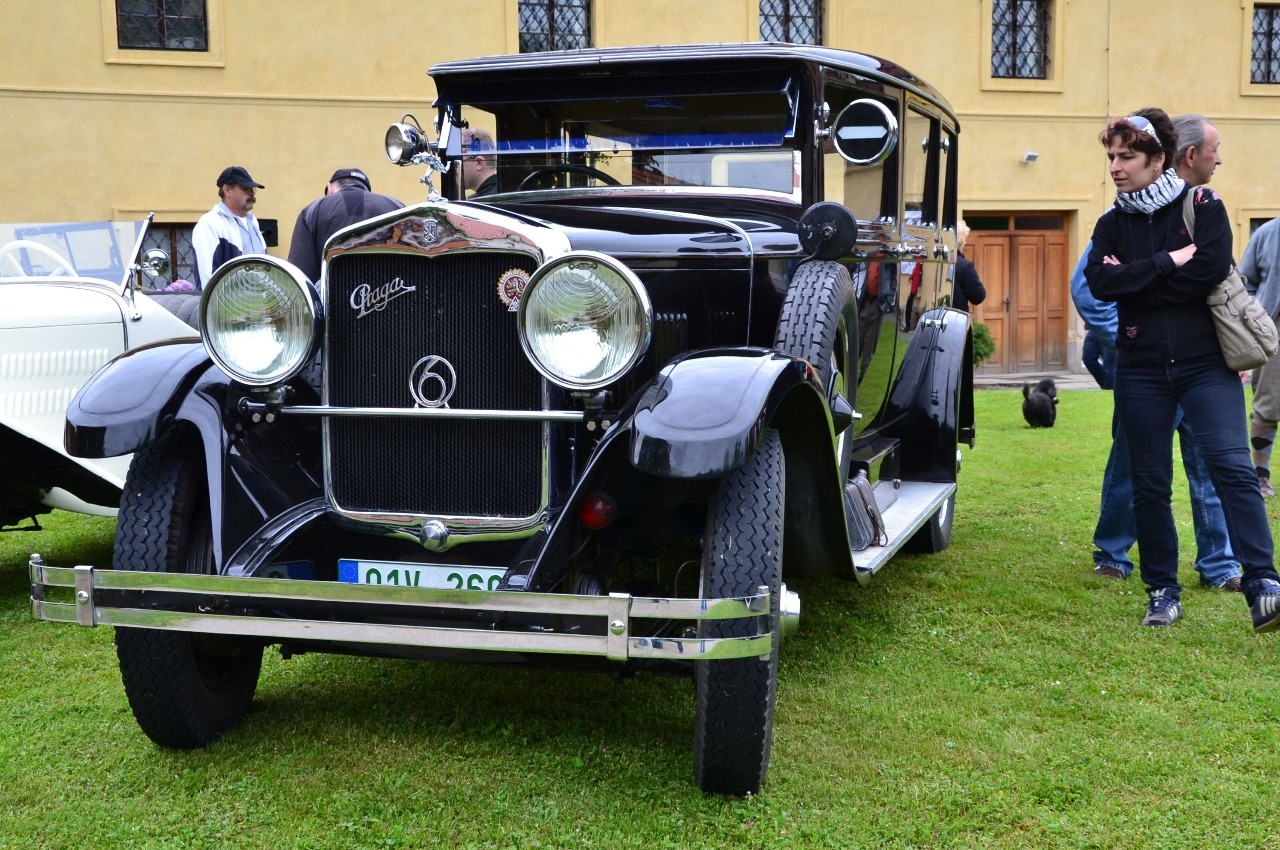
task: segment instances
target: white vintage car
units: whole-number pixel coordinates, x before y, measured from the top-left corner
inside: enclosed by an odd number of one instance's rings
[[[153,251],[114,281],[92,276],[113,265],[101,259],[109,254],[116,267],[123,267],[117,245],[133,243],[134,250],[124,261],[137,257],[147,226],[102,224],[95,233],[79,230],[75,243],[46,234],[13,239],[0,247],[0,530],[39,527],[36,517],[54,508],[106,516],[115,515],[130,456],[95,459],[72,458],[64,449],[65,413],[74,394],[97,369],[121,353],[156,341],[196,335],[195,329],[177,316],[193,316],[196,294],[146,295],[140,289],[141,280],[168,267],[163,252]],[[92,271],[82,276],[63,252],[73,255]],[[91,242],[94,250],[75,250]]]

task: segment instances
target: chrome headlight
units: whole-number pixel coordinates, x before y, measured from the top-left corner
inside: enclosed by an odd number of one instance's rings
[[[400,165],[408,164],[414,154],[420,150],[422,139],[418,129],[411,125],[404,123],[395,123],[389,128],[385,136],[384,144],[386,153],[390,162]]]
[[[518,324],[522,346],[535,367],[551,381],[571,389],[595,389],[611,383],[633,366],[646,351],[651,333],[652,309],[646,293],[633,272],[607,255],[585,251],[564,255],[534,272],[520,300]]]
[[[310,363],[319,334],[320,305],[317,293],[300,270],[290,264],[265,255],[246,255],[232,260],[219,267],[205,286],[200,305],[201,334],[207,351],[218,366],[235,379],[251,386],[269,386],[288,379]]]

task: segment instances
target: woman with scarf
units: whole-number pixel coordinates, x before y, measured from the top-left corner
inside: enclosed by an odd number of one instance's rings
[[[1116,203],[1095,225],[1085,275],[1091,292],[1100,300],[1118,302],[1117,370],[1114,397],[1117,415],[1129,440],[1135,517],[1142,578],[1148,589],[1149,603],[1143,626],[1171,626],[1181,615],[1177,536],[1172,513],[1172,440],[1178,404],[1200,441],[1212,480],[1221,498],[1232,549],[1244,567],[1243,589],[1256,633],[1280,629],[1280,581],[1273,564],[1273,541],[1247,442],[1243,390],[1238,374],[1225,365],[1206,297],[1227,276],[1232,258],[1232,234],[1224,205],[1210,189],[1188,187],[1172,166],[1177,139],[1172,122],[1164,110],[1149,108],[1110,122],[1100,136],[1117,190]],[[1183,220],[1184,196],[1193,191],[1194,244]]]

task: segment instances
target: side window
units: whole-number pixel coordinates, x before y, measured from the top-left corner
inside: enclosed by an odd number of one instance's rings
[[[940,145],[937,132],[937,122],[928,115],[913,108],[907,110],[901,143],[903,172],[904,224],[926,227],[936,226],[938,219],[938,175]]]
[[[117,40],[119,49],[196,51],[203,52],[209,48],[208,21],[205,0],[116,0],[116,18]]]
[[[941,197],[942,207],[940,215],[942,228],[954,232],[957,224],[958,194],[958,160],[957,139],[954,129],[944,126],[942,130],[939,172],[942,183]]]
[[[518,20],[520,53],[575,49],[591,47],[590,12],[590,0],[518,0]]]
[[[771,41],[818,45],[823,44],[822,21],[822,0],[760,0],[759,12],[761,41]]]
[[[859,221],[870,222],[891,220],[896,222],[898,218],[897,189],[899,147],[896,143],[887,158],[859,165],[848,162],[836,149],[835,140],[829,136],[823,141],[824,199],[845,204]],[[828,117],[825,125],[834,132],[832,124],[853,101],[874,101],[883,105],[890,115],[897,115],[898,103],[877,98],[849,86],[832,84],[827,86],[824,95]],[[881,130],[869,127],[867,132],[884,134]]]

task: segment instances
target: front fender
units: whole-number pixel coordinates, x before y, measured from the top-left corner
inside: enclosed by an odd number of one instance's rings
[[[113,457],[133,452],[154,438],[163,424],[175,417],[199,377],[213,366],[202,343],[186,340],[162,342],[132,350],[106,364],[83,385],[68,407],[64,445],[72,456],[87,458]]]
[[[825,407],[820,384],[808,362],[767,349],[741,348],[699,351],[666,365],[638,401],[634,416],[630,457],[634,468],[659,476],[692,479],[720,478],[743,463],[759,441],[761,433],[792,389],[810,393]]]
[[[883,416],[887,425],[884,433],[901,441],[901,477],[910,480],[942,482],[956,480],[957,470],[956,455],[959,438],[972,435],[972,365],[971,318],[967,313],[947,308],[939,308],[925,313],[912,337]]]

